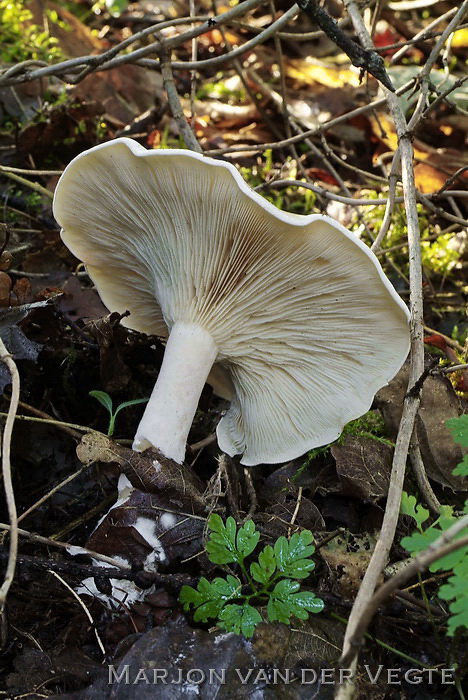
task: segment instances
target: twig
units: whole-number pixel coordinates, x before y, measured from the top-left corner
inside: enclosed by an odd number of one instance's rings
[[[440,207],[439,207],[432,202],[428,195],[422,194],[421,192],[417,192],[417,200],[425,206],[430,210],[449,221],[456,223],[460,225],[464,228],[466,227],[466,219],[461,218],[455,215],[450,214]],[[447,195],[449,197],[453,196],[453,191],[445,191],[441,196]],[[436,192],[433,198],[437,198],[440,196]],[[465,197],[468,193],[464,193]]]
[[[216,433],[211,433],[211,434],[199,441],[190,445],[189,446],[191,451],[196,452],[216,442]]]
[[[462,371],[468,369],[468,364],[457,364],[459,365],[454,365],[449,367],[437,368],[431,373],[443,374],[443,375],[459,371]]]
[[[161,73],[164,87],[173,116],[179,128],[180,133],[183,138],[185,143],[188,148],[195,152],[202,153],[202,149],[197,140],[195,135],[187,121],[183,110],[175,84],[172,71],[170,59],[168,53],[163,53],[161,60]]]
[[[390,227],[394,208],[396,201],[396,188],[398,180],[398,173],[400,165],[400,150],[397,149],[393,158],[390,172],[388,177],[389,189],[388,198],[381,228],[370,249],[375,253],[377,253],[381,247],[383,241]]]
[[[36,61],[32,63],[45,66],[33,71],[26,70],[32,65],[30,61],[23,62],[12,67],[0,75],[0,85],[7,86],[30,81],[52,75],[75,83],[79,81],[77,76],[73,79],[71,74],[81,71],[80,80],[86,77],[83,67],[90,67],[95,71],[108,70],[127,63],[133,63],[140,58],[152,53],[158,53],[161,47],[157,44],[152,44],[136,50],[122,56],[115,55],[143,37],[161,30],[165,27],[186,22],[187,24],[196,19],[184,18],[180,20],[175,19],[152,26],[130,37],[103,54],[99,55],[89,55],[73,58],[53,65],[49,65]],[[169,39],[165,40],[165,47],[168,51],[194,38],[211,31],[211,24],[208,19],[201,25]],[[236,6],[216,17],[216,24],[225,24],[242,15],[248,11],[262,4],[265,0],[245,0]],[[158,63],[153,60],[152,67]]]
[[[414,38],[405,42],[401,50],[398,51],[390,58],[389,63],[391,65],[399,61],[407,52],[411,46],[427,38],[431,38],[435,35],[432,31],[435,27],[443,21],[448,20],[456,11],[456,7],[449,10],[445,13],[437,18],[414,36]],[[383,47],[384,49],[389,47]]]
[[[54,194],[38,183],[34,182],[22,177],[14,172],[11,171],[11,169],[0,165],[0,173],[4,173],[4,176],[21,184],[37,192],[42,195],[46,196],[51,199],[53,199]]]
[[[350,662],[356,646],[360,644],[365,633],[374,615],[383,601],[395,590],[402,587],[407,581],[417,574],[427,569],[432,563],[456,550],[468,545],[468,536],[455,540],[456,535],[468,526],[468,514],[458,520],[425,550],[421,553],[406,567],[393,576],[380,587],[368,603],[351,640],[352,647],[348,655],[342,657],[340,662],[346,668]]]
[[[468,9],[468,0],[464,0],[460,7],[450,22],[442,33],[432,49],[430,55],[426,60],[419,77],[419,80],[428,78],[431,71],[440,53],[444,46],[447,39],[456,29],[463,19]]]
[[[295,508],[290,521],[290,526],[288,529],[288,537],[292,536],[291,535],[291,526],[295,523],[302,499],[303,486],[299,486],[296,501]]]
[[[258,506],[258,502],[252,476],[252,470],[248,468],[243,469],[245,483],[250,503],[249,508],[244,521],[248,520],[254,515],[256,511]]]
[[[193,61],[172,61],[172,68],[186,70],[195,69],[199,70],[208,67],[216,67],[242,55],[276,35],[277,31],[282,27],[295,18],[299,11],[297,4],[294,4],[291,8],[258,35],[241,46],[227,53],[208,59]],[[155,69],[158,69],[158,61],[147,59],[138,60],[138,64]],[[169,46],[170,40],[166,40],[165,47]]]
[[[0,359],[6,366],[10,373],[12,381],[12,395],[2,437],[2,471],[5,494],[10,522],[10,533],[9,556],[4,580],[0,590],[0,616],[3,616],[8,592],[14,578],[18,545],[18,526],[16,505],[11,475],[10,453],[12,434],[20,393],[20,377],[15,363],[0,337]]]
[[[106,651],[96,628],[96,624],[93,619],[93,617],[86,606],[81,599],[77,592],[70,586],[68,584],[56,571],[52,571],[52,569],[46,570],[53,576],[60,581],[60,582],[74,598],[78,601],[79,605],[83,608],[84,612],[90,623],[94,631],[98,645],[104,657],[104,659],[106,655]]]
[[[364,114],[386,104],[386,98],[382,98],[357,108],[306,131],[296,136],[277,142],[270,142],[249,146],[249,151],[262,151],[268,149],[277,149],[285,147],[292,143],[298,143],[305,140],[305,138],[314,136],[330,129],[359,115]],[[221,155],[226,153],[245,152],[245,146],[240,146],[236,147],[229,147],[217,149],[212,149],[205,151],[205,155]],[[415,78],[406,83],[396,91],[396,95],[400,96],[412,89],[415,83]]]
[[[398,519],[409,445],[420,400],[419,393],[415,395],[408,391],[405,398],[402,416],[396,441],[386,508],[379,538],[350,614],[343,644],[342,659],[352,657],[354,669],[357,662],[356,650],[350,645],[358,624],[376,587],[381,572],[386,564],[395,533]],[[399,141],[399,146],[402,168],[402,177],[408,230],[411,326],[411,349],[409,389],[413,388],[424,369],[422,281],[422,273],[419,226],[414,179],[412,143],[405,119],[396,94],[388,92],[387,102],[392,114]],[[349,1],[346,6],[358,36],[367,47],[373,45],[354,2]],[[356,687],[349,682],[339,688],[337,697],[341,700],[352,696]]]
[[[18,535],[24,537],[29,540],[36,543],[63,549],[70,553],[70,550],[75,550],[73,554],[81,553],[108,564],[119,569],[127,570],[131,570],[131,566],[119,559],[115,559],[81,546],[77,546],[64,542],[50,538],[41,536],[18,527]],[[11,526],[0,522],[0,530],[11,531]]]
[[[451,186],[462,174],[468,170],[468,166],[463,166],[456,170],[446,181],[442,187],[438,190],[437,194],[441,194]],[[468,76],[465,78],[468,79]]]
[[[86,426],[82,426],[77,424],[69,423],[53,419],[47,419],[31,416],[17,415],[16,418],[17,420],[24,421],[35,422],[47,424],[54,425],[60,428],[69,432],[68,428],[85,432],[103,434],[96,430]],[[7,416],[8,414],[4,412],[0,412],[0,416]]]
[[[82,608],[90,623],[94,631],[98,645],[104,657],[106,657],[106,652],[103,644],[99,635],[94,621],[92,616],[90,612],[81,599],[78,595],[59,574],[51,569],[48,569],[48,573],[49,573],[58,579],[61,583],[78,602]]]
[[[52,497],[55,493],[59,491],[65,486],[79,476],[92,465],[84,465],[78,470],[64,479],[51,489],[43,496],[33,504],[25,511],[19,516],[17,520],[18,524],[35,510],[41,505]]]
[[[20,174],[24,174],[32,176],[60,176],[64,170],[39,170],[19,168],[14,167],[10,166],[1,166],[1,170],[4,172],[10,172]]]
[[[19,407],[23,408],[37,417],[43,419],[47,421],[56,421],[49,414],[23,401],[19,401]],[[68,427],[74,424],[70,424],[62,423],[61,425],[62,429],[76,439],[81,440],[81,432],[79,432],[70,427]],[[12,272],[9,270],[9,274]],[[92,430],[89,427],[88,430]]]
[[[277,35],[280,39],[292,40],[298,42],[309,41],[321,38],[326,34],[322,29],[317,31],[309,32],[278,32]],[[262,27],[256,26],[235,19],[232,24],[248,31],[252,33],[257,34],[264,30]],[[338,27],[342,29],[349,25],[350,21],[348,17],[338,20]]]
[[[273,180],[266,182],[255,188],[256,192],[271,189],[280,189],[292,186],[301,187],[309,189],[327,199],[336,201],[353,206],[374,206],[387,203],[387,198],[371,199],[347,197],[329,191],[317,185],[297,180],[291,180]],[[394,201],[399,202],[404,202],[403,197],[399,197]]]
[[[463,76],[457,80],[450,86],[445,90],[437,96],[437,97],[432,103],[428,105],[423,114],[423,118],[427,117],[430,111],[433,111],[444,100],[453,105],[447,98],[450,94],[460,87],[462,87],[467,80],[468,80],[468,76]],[[466,114],[465,110],[461,111]]]
[[[416,439],[415,433],[413,433],[413,438],[409,448],[409,455],[416,481],[422,496],[431,511],[434,515],[439,515],[441,505],[436,496],[429,481],[421,454],[419,446]]]
[[[438,331],[425,325],[423,325],[424,331],[430,335],[438,335],[442,337],[446,342],[450,346],[456,349],[459,353],[464,353],[464,347],[458,343],[458,342]]]
[[[395,91],[394,87],[386,71],[383,58],[372,49],[367,49],[360,46],[353,41],[339,28],[337,23],[326,11],[321,8],[315,0],[298,0],[298,5],[327,35],[333,42],[347,54],[353,65],[363,70],[368,72],[378,80],[388,89],[393,92]],[[344,5],[347,7],[346,0]]]
[[[191,126],[195,134],[195,124],[196,112],[195,103],[196,91],[198,76],[197,71],[192,70],[190,76],[191,85],[190,94],[191,118]],[[191,55],[192,61],[197,61],[198,42],[197,38],[192,38],[192,50]],[[190,0],[189,4],[190,12],[190,18],[195,17],[195,0]],[[196,26],[192,23],[191,27],[193,28]]]

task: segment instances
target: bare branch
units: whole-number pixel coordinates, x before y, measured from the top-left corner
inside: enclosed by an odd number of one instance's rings
[[[12,381],[12,395],[2,437],[2,471],[4,488],[10,522],[10,540],[8,561],[4,580],[0,590],[0,616],[3,616],[8,593],[14,578],[18,546],[18,528],[17,513],[11,474],[10,450],[13,428],[18,405],[20,390],[20,377],[15,363],[0,337],[0,359],[6,366],[10,373]]]

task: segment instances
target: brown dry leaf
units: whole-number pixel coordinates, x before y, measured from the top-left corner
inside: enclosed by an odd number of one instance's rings
[[[457,465],[464,458],[461,446],[454,442],[452,436],[445,423],[450,418],[459,417],[459,400],[449,380],[440,376],[428,376],[424,383],[421,396],[421,402],[416,422],[417,437],[425,467],[430,478],[457,491],[468,491],[468,479],[454,476],[452,472]],[[382,413],[391,435],[396,436],[401,417],[404,397],[407,389],[409,372],[407,363],[394,379],[377,393],[376,402]]]
[[[430,193],[438,191],[455,171],[466,166],[466,158],[462,150],[458,150],[451,148],[435,149],[416,137],[413,141],[415,163],[415,185],[423,193]],[[373,135],[380,143],[373,156],[373,163],[377,161],[382,152],[389,149],[394,152],[398,145],[398,139],[394,125],[385,113],[379,112],[377,117],[370,115],[369,120],[372,129]],[[463,179],[468,178],[468,173],[464,173]],[[456,187],[460,186],[459,180]]]
[[[72,57],[77,57],[89,54],[102,48],[103,42],[85,25],[71,12],[66,9],[62,6],[48,0],[47,3],[47,10],[51,12],[56,12],[60,22],[48,22],[48,28],[51,36],[57,40],[60,47],[67,56]],[[31,0],[28,4],[28,10],[30,10],[33,16],[31,23],[42,27],[44,23],[44,4],[43,0]]]
[[[18,152],[22,155],[30,155],[36,160],[41,161],[57,148],[62,152],[66,150],[68,141],[78,151],[91,146],[95,143],[96,124],[96,118],[102,111],[101,107],[93,103],[80,104],[72,106],[61,106],[51,109],[44,119],[27,124],[20,132],[18,138]]]
[[[74,320],[93,320],[108,315],[108,311],[101,301],[95,289],[86,288],[81,285],[79,279],[72,274],[62,287],[66,293],[60,302],[60,309],[68,315]]]
[[[263,522],[265,527],[272,536],[287,535],[290,529],[289,523],[295,513],[294,524],[314,532],[325,529],[325,523],[319,510],[311,499],[315,490],[313,483],[314,479],[310,470],[305,470],[296,482],[295,478],[299,463],[291,462],[276,470],[266,478],[265,482],[259,485],[257,492],[258,497],[264,506],[264,511],[257,514],[255,518],[256,522]],[[303,488],[299,492],[299,487]]]
[[[414,168],[415,183],[418,190],[423,193],[428,194],[437,191],[444,186],[448,176],[446,175],[430,165],[426,163],[417,163]]]
[[[75,87],[73,93],[76,97],[85,101],[98,102],[103,119],[111,122],[112,126],[122,128],[131,122],[134,118],[152,108],[156,104],[160,104],[162,97],[162,79],[160,73],[135,65],[121,65],[118,70],[105,71],[91,74]]]
[[[8,307],[10,304],[10,294],[12,285],[12,281],[10,276],[6,272],[0,271],[0,307]]]
[[[72,89],[74,97],[101,105],[98,112],[112,121],[114,126],[124,127],[136,116],[153,107],[157,98],[162,96],[162,79],[160,73],[134,65],[123,65],[117,70],[92,73]],[[109,43],[99,38],[74,15],[63,7],[52,2],[47,2],[47,9],[56,12],[60,21],[49,23],[50,34],[58,40],[58,45],[66,56],[71,58],[101,53],[109,47]],[[34,0],[27,5],[33,14],[33,21],[41,27],[43,23],[44,3],[40,0]],[[56,137],[60,142],[63,138]]]
[[[132,484],[134,488],[157,494],[163,494],[167,499],[169,508],[169,501],[178,503],[177,510],[185,509],[189,512],[198,512],[205,515],[205,502],[202,495],[203,491],[203,484],[194,471],[186,465],[180,465],[164,456],[155,449],[149,449],[142,453],[136,452],[119,445],[103,434],[96,432],[84,435],[80,443],[77,447],[77,456],[82,463],[88,465],[96,462],[111,463],[116,463]]]
[[[331,452],[335,459],[337,472],[342,483],[344,494],[366,501],[374,502],[386,496],[390,479],[393,450],[391,446],[368,437],[347,435],[343,444],[332,445]]]
[[[332,88],[341,88],[347,86],[358,87],[360,83],[359,75],[355,72],[346,67],[322,63],[311,57],[303,59],[290,59],[286,65],[286,75],[291,78],[303,84],[317,83]]]

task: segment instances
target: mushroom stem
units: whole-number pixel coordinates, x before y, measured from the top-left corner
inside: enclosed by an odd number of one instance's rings
[[[203,387],[218,353],[218,348],[210,334],[199,325],[176,321],[170,333],[158,378],[134,438],[133,449],[137,451],[144,451],[153,445],[167,457],[181,464],[184,460],[187,438],[198,404]]]

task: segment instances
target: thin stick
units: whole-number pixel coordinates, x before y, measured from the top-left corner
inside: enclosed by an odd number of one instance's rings
[[[133,63],[139,58],[152,53],[157,54],[161,52],[161,45],[154,43],[121,56],[115,56],[133,43],[150,34],[154,34],[166,27],[182,23],[194,22],[196,18],[181,18],[154,25],[130,37],[103,54],[99,55],[88,55],[74,58],[52,65],[37,61],[28,61],[17,64],[0,75],[0,85],[7,86],[21,83],[52,75],[64,80],[75,83],[83,79],[89,72],[94,71],[108,70],[127,63]],[[170,50],[198,36],[211,31],[211,25],[209,21],[205,21],[199,26],[169,39],[165,40],[165,49]],[[225,24],[263,3],[264,0],[245,0],[234,7],[216,17],[216,24]],[[32,64],[43,66],[36,70],[28,71]],[[153,68],[158,65],[158,61],[151,61]],[[79,76],[71,77],[73,72],[78,72]],[[88,66],[89,70],[82,70]]]
[[[462,371],[468,369],[468,364],[459,364],[453,366],[441,368],[437,370],[438,375],[439,374],[447,374],[458,371]]]
[[[425,332],[431,335],[438,335],[444,339],[446,343],[457,350],[461,353],[464,353],[465,351],[464,347],[459,344],[458,342],[438,331],[425,325],[423,327]]]
[[[196,111],[195,102],[197,83],[198,75],[196,70],[192,70],[190,74],[191,84],[190,98],[191,112],[191,126],[195,134],[195,123]],[[192,50],[191,55],[192,61],[196,61],[197,59],[198,42],[197,38],[192,38]],[[195,0],[190,0],[189,7],[190,5],[190,16],[195,17]],[[195,28],[195,24],[192,23],[191,28]]]
[[[429,481],[421,454],[419,446],[416,439],[415,434],[413,434],[413,439],[409,449],[409,455],[416,480],[422,496],[431,511],[434,515],[439,515],[441,505],[436,496]]]
[[[394,155],[388,179],[389,185],[389,194],[382,223],[381,228],[370,249],[376,254],[380,249],[383,241],[390,227],[394,208],[396,201],[396,188],[398,180],[398,172],[400,164],[400,151],[398,148]]]
[[[70,553],[70,549],[79,550],[79,553],[86,555],[98,560],[106,563],[113,567],[129,571],[131,570],[131,566],[121,560],[115,559],[81,546],[77,546],[64,542],[35,534],[23,529],[19,528],[17,529],[18,535],[24,537],[29,540],[36,543],[63,549]],[[0,522],[0,530],[11,531],[11,526]]]
[[[356,628],[352,641],[353,647],[360,644],[369,624],[382,602],[395,590],[401,587],[415,575],[427,569],[432,563],[456,550],[468,545],[468,536],[455,540],[455,536],[468,526],[468,514],[458,520],[425,550],[421,553],[406,567],[393,576],[380,587],[369,602],[365,612]],[[346,668],[354,653],[352,649],[349,655],[342,657],[343,668]]]
[[[7,595],[14,578],[18,546],[18,530],[17,513],[12,481],[11,470],[10,453],[12,434],[20,393],[20,378],[16,365],[0,337],[0,359],[6,366],[10,373],[12,381],[12,394],[2,438],[2,471],[5,494],[10,522],[10,541],[8,562],[3,584],[0,589],[0,615],[3,615],[6,602]]]
[[[419,41],[423,40],[430,35],[432,36],[432,29],[443,21],[447,20],[456,12],[456,8],[451,8],[449,11],[438,17],[421,31],[415,35],[413,39],[405,43],[401,50],[397,51],[389,60],[389,66],[397,62],[406,54],[410,47]]]
[[[46,196],[51,199],[53,199],[54,194],[38,183],[34,182],[20,176],[8,169],[3,166],[0,166],[0,172],[10,179],[11,179],[37,192],[42,195]]]
[[[183,138],[185,143],[188,148],[195,152],[202,153],[202,149],[198,142],[192,129],[188,123],[183,110],[175,84],[170,59],[168,53],[164,53],[161,59],[161,72],[164,87],[173,116],[177,123],[180,133]]]
[[[84,611],[94,631],[97,641],[99,647],[104,657],[106,656],[106,652],[103,644],[96,628],[96,626],[92,616],[88,609],[84,603],[78,595],[59,574],[51,569],[48,569],[48,573],[49,573],[58,579],[61,583],[72,595],[78,602]]]
[[[288,537],[292,536],[291,535],[291,528],[294,524],[295,523],[302,499],[303,486],[299,486],[296,501],[295,508],[290,521],[290,526],[288,529]]]
[[[408,392],[405,400],[394,452],[392,471],[385,512],[380,535],[350,614],[343,644],[342,658],[351,656],[353,671],[357,663],[357,654],[350,641],[354,636],[356,628],[372,596],[381,573],[386,564],[395,533],[399,512],[409,446],[420,398],[419,393]],[[422,273],[419,226],[414,178],[412,145],[406,122],[396,94],[387,91],[387,102],[392,114],[399,139],[399,146],[402,168],[402,177],[408,228],[409,264],[410,273],[411,351],[409,388],[414,386],[424,369],[422,282]],[[372,43],[356,6],[352,0],[345,1],[346,7],[361,42],[368,48]],[[354,684],[348,682],[339,688],[337,697],[342,700],[353,696],[355,689]]]
[[[20,174],[24,174],[32,176],[60,176],[64,170],[38,170],[18,168],[10,166],[1,166],[1,170],[4,172],[8,172]]]
[[[41,423],[53,425],[58,427],[64,430],[69,428],[77,430],[84,432],[96,433],[103,434],[89,427],[71,423],[63,422],[58,420],[52,419],[47,419],[36,417],[30,416],[18,415],[15,419],[22,421],[36,422]],[[7,416],[8,414],[4,412],[0,412],[0,416]],[[69,432],[67,429],[65,432]]]
[[[409,388],[405,400],[394,453],[392,472],[384,518],[380,535],[351,612],[345,634],[341,664],[344,658],[353,660],[351,666],[355,669],[357,661],[357,651],[351,645],[351,641],[371,599],[381,572],[385,566],[395,533],[398,517],[409,445],[420,400],[419,394],[411,391],[424,371],[424,363],[422,289],[422,273],[419,226],[416,204],[411,136],[398,101],[394,94],[387,92],[387,102],[392,113],[399,141],[402,165],[402,176],[408,227],[410,283],[411,331],[411,354]],[[350,0],[347,4],[347,8],[357,32],[363,42],[371,42],[354,2]],[[437,43],[440,48],[447,37],[461,20],[468,4],[466,0]],[[340,687],[337,696],[339,700],[352,697],[356,687],[349,682]],[[438,57],[433,49],[422,72],[423,76],[431,71],[431,65]],[[416,126],[413,119],[412,126]]]
[[[19,516],[17,520],[18,524],[41,505],[48,500],[57,492],[80,475],[92,465],[83,465],[80,469],[76,471],[60,482],[43,496],[38,500]]]
[[[262,151],[270,148],[277,149],[285,147],[293,143],[298,143],[304,140],[304,138],[311,137],[349,120],[359,115],[364,114],[386,104],[386,98],[381,98],[339,116],[300,134],[278,142],[270,142],[249,146],[249,151]],[[227,153],[245,152],[245,146],[236,146],[217,149],[210,149],[205,152],[206,155],[221,155]],[[415,81],[413,78],[396,91],[396,95],[400,96],[406,93],[414,86]]]

